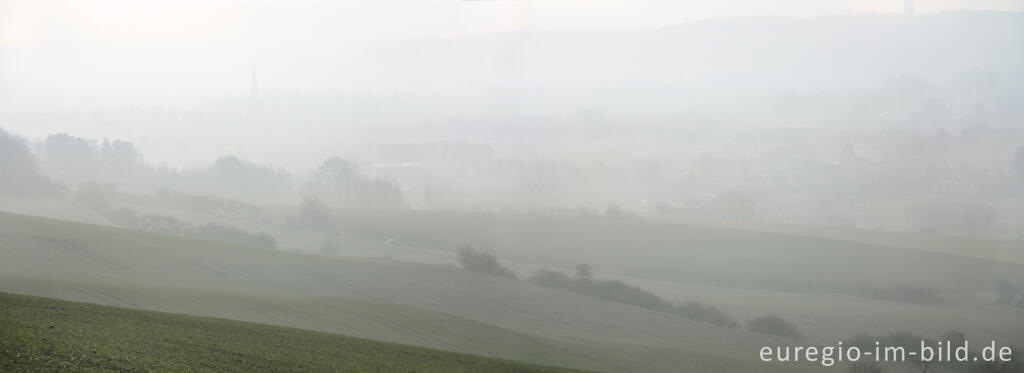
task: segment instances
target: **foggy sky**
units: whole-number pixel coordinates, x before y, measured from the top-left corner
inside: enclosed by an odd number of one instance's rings
[[[637,1],[613,0],[519,1],[332,1],[311,3],[298,1],[254,2],[135,2],[99,1],[87,2],[0,2],[0,46],[22,45],[145,44],[316,44],[418,37],[459,36],[512,30],[621,29],[662,27],[700,19],[751,16],[787,16],[806,17],[826,15],[903,12],[906,4],[899,0],[821,1],[796,0],[772,1],[731,0],[711,2],[659,0]],[[913,5],[917,12],[969,9],[1015,11],[1024,10],[1024,2],[1012,0],[916,0]]]
[[[232,152],[266,162],[293,151],[281,136],[293,136],[292,143],[322,142],[323,150],[344,147],[351,141],[325,127],[369,125],[380,122],[444,120],[453,116],[570,115],[582,110],[614,111],[626,108],[647,115],[669,114],[722,102],[724,106],[765,94],[870,89],[891,76],[910,73],[948,81],[951,74],[977,69],[997,71],[1021,61],[1019,50],[981,49],[985,55],[934,58],[928,41],[905,56],[889,59],[884,48],[876,48],[867,65],[855,60],[862,51],[845,44],[809,38],[809,45],[782,51],[758,51],[763,42],[747,39],[749,30],[778,29],[780,36],[789,27],[765,18],[734,26],[723,20],[723,32],[697,36],[679,27],[725,17],[768,16],[811,17],[833,15],[902,14],[904,1],[731,1],[714,2],[636,1],[542,1],[224,2],[7,2],[0,6],[0,127],[35,139],[59,131],[92,138],[119,137],[139,143],[149,162],[169,161],[175,166]],[[252,122],[253,114],[240,110],[222,126],[194,119],[203,113],[173,111],[250,99],[251,71],[256,68],[262,98],[369,95],[383,98],[369,107],[356,99],[332,116],[311,108],[293,110],[286,126],[268,116]],[[1024,1],[921,1],[915,3],[917,15],[953,9],[988,9],[1020,11]],[[152,111],[136,116],[104,112],[137,107],[170,110],[154,120]],[[202,156],[175,153],[198,137],[206,142]],[[816,62],[820,55],[805,53],[819,47],[836,48],[820,54],[837,56],[831,65]],[[948,29],[948,35],[932,35],[932,40],[953,40],[961,31]],[[767,53],[773,60],[750,64]],[[885,47],[904,52],[906,43]],[[994,36],[1007,33],[1002,30],[981,30]],[[913,22],[904,36],[915,37]],[[1002,76],[1009,86],[1018,76]]]

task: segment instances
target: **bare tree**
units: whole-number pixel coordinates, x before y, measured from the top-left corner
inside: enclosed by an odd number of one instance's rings
[[[587,281],[592,279],[592,268],[589,264],[583,263],[576,266],[576,275],[577,279],[583,281]]]
[[[331,230],[332,220],[330,212],[326,204],[321,200],[314,196],[306,196],[300,206],[299,217],[299,224],[304,227],[317,230],[327,231]]]

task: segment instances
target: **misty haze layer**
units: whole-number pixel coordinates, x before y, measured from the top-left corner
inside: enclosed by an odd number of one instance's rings
[[[38,6],[0,2],[0,229],[0,292],[298,328],[468,354],[461,363],[483,356],[554,367],[616,372],[712,371],[1019,372],[1024,357],[1012,361],[933,365],[919,357],[900,362],[826,365],[757,359],[761,347],[845,343],[870,349],[874,342],[912,348],[966,340],[1024,346],[1024,14],[1017,3],[984,2],[999,10],[960,10],[909,0],[891,4],[782,2],[775,7],[599,1],[591,9],[568,2],[227,3],[145,6],[109,3]],[[174,370],[165,363],[186,346],[212,346],[253,363],[252,351],[263,351],[296,370],[312,369],[255,337],[235,351],[222,341],[158,334],[154,343],[119,347],[72,324],[79,317],[29,322],[15,306],[6,306],[15,354],[0,355],[0,370],[133,369]],[[415,370],[385,345],[370,370]],[[109,357],[75,350],[83,345],[128,352]],[[200,366],[209,358],[191,353],[174,360]],[[0,295],[21,305],[54,300]]]

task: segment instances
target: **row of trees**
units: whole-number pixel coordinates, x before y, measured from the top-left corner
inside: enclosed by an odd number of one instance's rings
[[[996,208],[977,199],[944,199],[934,198],[909,206],[906,211],[908,222],[914,230],[921,231],[970,236],[985,236],[991,233],[997,227],[999,220]]]
[[[119,140],[110,141],[105,139],[100,143],[72,136],[65,133],[58,133],[47,137],[41,145],[40,152],[40,157],[44,166],[51,174],[60,179],[75,185],[89,181],[97,181],[106,182],[117,181],[147,168],[143,162],[142,155],[132,143]]]
[[[315,197],[331,206],[351,208],[378,208],[393,209],[406,207],[401,191],[397,184],[390,180],[379,178],[370,178],[363,175],[354,163],[336,157],[332,157],[325,160],[318,168],[304,187],[307,194]]]
[[[576,277],[570,277],[559,271],[549,270],[539,270],[526,280],[534,284],[546,287],[566,290],[616,302],[653,310],[668,310],[672,305],[656,295],[645,290],[614,280],[597,280],[593,278],[593,271],[591,266],[587,264],[581,264],[576,267]]]
[[[120,140],[104,140],[98,142],[61,133],[48,136],[38,147],[36,152],[22,139],[11,135],[0,129],[0,175],[4,176],[0,185],[0,193],[26,195],[57,195],[67,190],[61,184],[51,180],[47,174],[74,187],[87,183],[104,184],[116,184],[133,191],[151,191],[163,188],[180,190],[190,194],[213,195],[259,203],[287,203],[295,200],[295,196],[301,194],[315,196],[332,207],[353,208],[406,208],[399,186],[389,179],[365,177],[354,163],[335,157],[327,158],[301,185],[296,183],[293,176],[282,168],[274,168],[247,161],[231,155],[219,158],[210,167],[190,170],[180,170],[163,166],[155,168],[146,164],[141,153],[132,143]]]
[[[291,175],[283,169],[277,169],[245,161],[234,156],[225,156],[218,159],[208,168],[181,170],[163,166],[155,168],[145,163],[141,152],[130,142],[119,140],[97,142],[63,133],[47,136],[39,148],[38,155],[41,163],[48,173],[74,186],[89,182],[105,184],[115,183],[136,191],[169,188],[204,195],[217,195],[257,202],[283,202],[288,200],[294,188]]]
[[[502,277],[517,278],[514,272],[500,264],[496,258],[491,253],[479,252],[468,246],[464,246],[457,252],[457,260],[463,269],[475,272]]]
[[[572,278],[559,271],[547,270],[538,270],[525,281],[544,287],[566,290],[619,303],[627,304],[647,309],[670,313],[685,318],[730,328],[737,328],[740,324],[734,319],[714,306],[691,301],[679,305],[675,305],[650,292],[616,280],[598,280],[593,278],[592,266],[586,264],[581,264],[576,267],[576,277]],[[477,251],[471,247],[465,246],[458,251],[457,259],[462,268],[470,271],[503,277],[516,278],[515,273],[500,264],[492,254]]]
[[[525,281],[540,286],[556,289],[561,289],[602,299],[675,315],[684,318],[728,328],[737,328],[741,325],[737,320],[714,306],[694,301],[689,301],[682,304],[673,304],[650,292],[616,280],[598,280],[593,278],[593,268],[587,264],[581,264],[576,267],[575,277],[570,277],[559,271],[549,270],[537,270]],[[503,277],[516,278],[515,273],[505,267],[491,254],[477,251],[471,247],[464,246],[458,252],[457,258],[462,268],[470,271]],[[745,326],[752,332],[802,340],[803,335],[795,325],[777,316],[765,316],[749,320]]]
[[[180,221],[172,216],[154,215],[139,215],[134,209],[127,207],[118,207],[110,201],[119,195],[114,184],[97,184],[88,182],[81,185],[75,195],[76,200],[119,226],[164,234],[178,235],[238,245],[271,248],[277,248],[276,238],[271,235],[260,232],[248,232],[231,226],[213,223],[196,224]],[[156,199],[166,204],[171,204],[180,209],[203,212],[221,211],[231,213],[251,210],[250,206],[239,202],[208,196],[197,196],[163,190]]]
[[[276,238],[269,234],[261,232],[248,232],[238,228],[226,225],[211,223],[200,224],[196,225],[180,221],[170,216],[152,215],[137,217],[135,228],[140,230],[195,238],[234,245],[269,248],[277,248]]]
[[[559,271],[547,270],[537,270],[527,281],[534,284],[550,288],[561,289],[620,303],[628,304],[643,308],[672,314],[689,319],[729,328],[736,328],[740,325],[734,318],[714,306],[692,301],[677,305],[673,304],[650,292],[616,280],[598,280],[593,278],[592,266],[586,264],[581,264],[576,267],[575,277],[570,277]]]
[[[772,315],[768,315],[752,319],[748,321],[746,326],[747,330],[760,334],[771,335],[793,339],[803,339],[804,335],[796,326],[780,317]]]
[[[38,197],[59,195],[66,192],[65,186],[45,175],[40,168],[30,149],[25,141],[0,129],[0,197],[7,196],[34,196]]]

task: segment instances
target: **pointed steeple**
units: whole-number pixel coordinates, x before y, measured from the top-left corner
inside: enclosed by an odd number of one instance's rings
[[[258,85],[257,72],[254,64],[252,65],[251,80],[251,85],[250,92],[251,100],[255,101],[259,99],[260,95]]]

